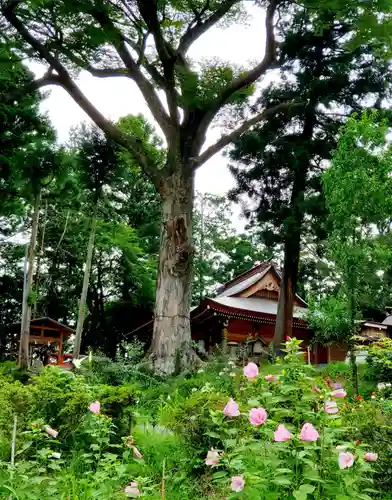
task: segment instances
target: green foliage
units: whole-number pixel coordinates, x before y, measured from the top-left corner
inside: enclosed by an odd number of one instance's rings
[[[242,369],[219,354],[194,374],[183,375],[162,381],[153,377],[144,379],[130,373],[128,381],[116,386],[101,383],[102,363],[96,366],[94,378],[87,372],[77,375],[49,367],[26,386],[14,381],[12,367],[1,365],[0,374],[0,497],[31,500],[55,498],[125,498],[124,489],[131,481],[137,481],[142,498],[161,499],[163,475],[166,497],[175,500],[192,500],[248,497],[255,500],[259,498],[290,500],[350,499],[389,498],[382,492],[388,490],[391,480],[387,465],[392,452],[389,444],[392,412],[388,388],[380,389],[371,396],[362,392],[363,398],[336,399],[338,414],[326,414],[323,403],[331,398],[331,389],[322,379],[328,376],[346,385],[347,369],[345,364],[331,364],[319,371],[304,363],[300,340],[292,339],[286,343],[286,355],[280,365],[264,365],[255,379],[245,377]],[[18,416],[16,468],[9,467],[10,433],[15,412]],[[338,467],[339,450],[335,446],[342,446],[355,457],[353,465],[343,470]],[[300,438],[303,423],[311,423],[318,432],[318,439],[310,443]],[[252,408],[264,408],[267,412],[266,421],[260,425],[251,425],[249,413]],[[231,396],[239,404],[240,415],[224,417],[223,409]],[[285,442],[274,442],[274,434],[281,423],[292,433],[291,439]],[[242,475],[245,481],[244,492],[236,493],[230,490],[231,477]],[[219,463],[213,467],[205,463],[207,452],[212,448],[219,451]],[[97,398],[101,403],[101,414],[92,414],[86,407]],[[46,435],[43,429],[48,424],[60,431],[56,439]],[[369,451],[378,453],[378,463],[367,463],[363,457]],[[135,446],[143,458],[133,455]]]
[[[195,250],[194,265],[195,269],[193,285],[193,299],[196,304],[204,297],[215,292],[216,286],[222,284],[251,269],[257,261],[261,261],[265,257],[269,256],[263,245],[259,243],[257,236],[250,231],[245,234],[239,233],[235,230],[232,223],[233,213],[227,198],[206,193],[196,193],[193,219],[193,235]]]
[[[310,328],[315,334],[315,342],[319,342],[323,344],[342,341],[349,339],[352,335],[352,319],[347,304],[347,297],[341,294],[337,296],[330,295],[318,301],[311,300],[307,314],[307,320]]]
[[[311,290],[320,297],[320,289],[325,288],[329,291],[338,280],[326,258],[325,240],[328,228],[322,181],[322,173],[337,146],[339,130],[353,111],[360,113],[375,101],[380,102],[390,94],[391,74],[384,60],[376,52],[369,40],[354,48],[346,45],[346,40],[355,34],[356,27],[349,17],[343,18],[332,7],[308,9],[293,6],[288,19],[277,27],[281,40],[278,52],[278,65],[281,78],[275,80],[265,91],[257,103],[258,108],[263,109],[291,99],[299,103],[288,111],[273,114],[237,140],[230,152],[231,166],[237,185],[230,195],[244,204],[245,213],[253,227],[260,228],[262,241],[276,254],[284,249],[285,275],[289,276],[294,288],[307,299]],[[346,203],[345,193],[341,193],[341,203]]]
[[[208,375],[209,369],[197,375],[194,388],[186,396],[177,391],[165,402],[161,411],[165,424],[170,426],[199,448],[198,456],[204,460],[208,449],[219,450],[219,464],[215,467],[207,467],[212,483],[229,498],[239,498],[244,494],[249,498],[309,498],[360,498],[369,499],[373,487],[371,481],[371,468],[362,458],[367,447],[358,447],[349,439],[346,426],[344,404],[338,402],[339,415],[327,415],[324,410],[324,401],[330,398],[330,389],[317,379],[312,367],[303,364],[303,354],[300,349],[300,342],[293,338],[286,346],[287,353],[283,364],[273,380],[268,381],[263,377],[269,374],[269,367],[263,367],[263,372],[255,379],[247,380],[238,368],[229,367],[219,374],[215,373],[215,380]],[[352,470],[340,470],[337,461],[339,453],[334,447],[342,443],[358,457]],[[312,423],[320,435],[317,444],[304,442],[299,439],[299,434],[304,422]],[[250,425],[249,412],[251,408],[265,408],[268,414],[266,422],[259,426]],[[245,493],[229,493],[230,476],[242,475],[245,480]],[[228,418],[221,412],[230,395],[238,403],[241,414]],[[277,426],[283,423],[292,434],[292,438],[287,442],[273,442]],[[200,376],[208,378],[201,387],[199,380]],[[313,389],[317,383],[317,392]]]
[[[373,228],[383,226],[388,218],[392,199],[392,182],[389,176],[391,161],[391,151],[386,142],[387,124],[380,116],[374,113],[365,114],[360,118],[353,117],[349,119],[340,136],[338,148],[334,154],[331,166],[325,173],[323,177],[326,201],[330,216],[331,231],[328,236],[329,257],[341,279],[340,292],[338,297],[325,299],[322,310],[317,314],[317,304],[311,314],[311,320],[327,343],[331,337],[339,334],[347,340],[355,334],[360,305],[372,295],[371,289],[377,282],[374,277],[382,270],[386,268],[391,258],[390,250],[378,237]]]
[[[392,382],[392,341],[389,337],[384,339],[380,339],[380,341],[371,345],[368,354],[367,362],[368,364],[368,372],[367,374],[370,379],[381,382]]]

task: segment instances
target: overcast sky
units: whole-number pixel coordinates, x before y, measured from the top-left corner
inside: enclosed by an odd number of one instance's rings
[[[225,29],[215,28],[209,31],[195,43],[189,54],[195,60],[214,57],[244,65],[248,62],[260,61],[264,55],[265,37],[263,9],[252,6],[248,6],[250,17],[248,25],[237,25]],[[152,121],[152,117],[139,91],[134,83],[126,78],[97,79],[85,72],[80,75],[78,82],[82,90],[97,108],[108,118],[115,120],[124,115],[142,113]],[[42,107],[48,114],[58,134],[59,141],[63,142],[67,140],[70,128],[84,121],[90,121],[87,116],[64,90],[56,87],[50,87],[50,96],[43,102]],[[205,192],[224,194],[235,184],[227,168],[226,163],[222,155],[216,155],[199,170],[196,177],[196,189]],[[219,130],[213,128],[207,136],[207,145],[219,137]],[[42,71],[38,66],[34,65],[33,70],[41,77]]]

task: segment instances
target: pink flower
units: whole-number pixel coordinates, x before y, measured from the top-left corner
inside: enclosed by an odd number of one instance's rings
[[[343,452],[339,454],[338,461],[340,469],[343,469],[351,467],[354,463],[354,456],[349,452]]]
[[[221,459],[221,457],[220,453],[212,448],[212,449],[207,452],[207,455],[205,460],[205,464],[209,466],[213,466],[218,465]]]
[[[141,453],[135,446],[131,445],[131,446],[133,453],[134,457],[138,459],[143,459],[143,455]]]
[[[292,436],[292,435],[288,430],[283,424],[280,424],[277,429],[274,433],[274,441],[277,442],[285,442],[290,440]]]
[[[317,385],[314,385],[312,388],[312,392],[318,393],[319,391],[320,393],[320,390]]]
[[[266,377],[265,375],[265,380],[269,382],[276,381],[277,381],[277,377],[273,375],[267,375]]]
[[[233,476],[232,478],[231,487],[232,491],[237,492],[239,492],[243,490],[245,485],[245,480],[244,482],[243,476]]]
[[[140,497],[141,495],[141,494],[138,487],[138,483],[136,482],[132,482],[125,488],[124,492],[126,495],[126,496],[135,498],[136,497]]]
[[[98,401],[94,401],[96,402],[91,403],[88,408],[91,412],[95,414],[99,414],[100,412],[100,402]]]
[[[226,417],[236,417],[240,415],[240,413],[238,405],[231,397],[228,402],[224,408],[223,412]]]
[[[376,462],[378,458],[378,454],[373,452],[369,452],[364,455],[364,460],[368,461],[369,462]]]
[[[305,423],[301,429],[300,438],[302,441],[311,442],[315,441],[318,439],[319,435],[318,431],[314,428],[312,424],[308,423]]]
[[[46,426],[45,425],[44,430],[47,434],[55,439],[56,439],[58,435],[58,431],[48,426]]]
[[[249,419],[251,424],[257,426],[264,424],[267,418],[267,411],[263,408],[252,408],[250,411],[249,415]]]
[[[252,363],[248,363],[244,368],[244,374],[248,379],[252,379],[257,378],[257,377],[259,373],[258,367],[255,363],[251,362]]]
[[[329,414],[335,414],[339,412],[339,410],[336,402],[334,401],[326,401],[324,407],[324,411]]]
[[[336,382],[332,382],[330,385],[331,388],[334,389],[341,389],[343,388],[341,384]]]
[[[331,396],[335,398],[345,398],[347,394],[343,389],[337,389],[331,393]]]

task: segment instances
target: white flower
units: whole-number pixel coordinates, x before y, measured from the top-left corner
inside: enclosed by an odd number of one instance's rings
[[[191,392],[196,392],[197,390],[198,389],[194,387],[194,389],[193,387]]]
[[[231,372],[230,375],[232,377],[236,377],[236,373],[235,372]]]
[[[61,457],[61,453],[55,452],[53,452],[48,458],[60,459]]]
[[[391,383],[385,383],[386,388],[387,387],[391,387]]]
[[[220,373],[219,371],[219,376],[225,375],[224,374],[224,373],[222,370]]]
[[[204,370],[203,369],[199,369],[197,373],[204,373]]]
[[[386,384],[384,383],[378,383],[377,386],[378,390],[384,390],[386,388]]]

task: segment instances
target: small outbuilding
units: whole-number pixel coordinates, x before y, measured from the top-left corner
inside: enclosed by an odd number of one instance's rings
[[[29,354],[30,364],[37,357],[43,360],[44,364],[62,365],[64,361],[64,343],[69,337],[75,333],[73,329],[49,317],[44,317],[31,320],[30,325],[30,331]],[[21,323],[16,323],[9,326],[9,341],[10,353],[16,356],[18,352],[21,328]]]

